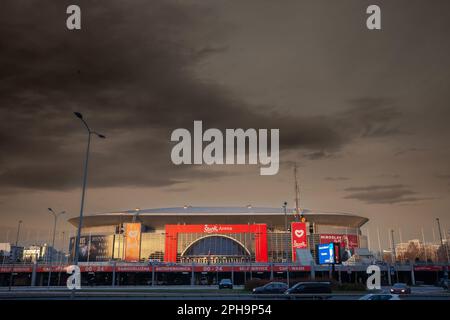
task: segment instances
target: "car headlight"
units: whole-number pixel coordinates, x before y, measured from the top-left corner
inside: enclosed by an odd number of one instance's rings
[[[403,290],[402,288],[401,292],[405,292],[404,288]]]
[[[256,292],[256,289],[253,289],[253,292]]]

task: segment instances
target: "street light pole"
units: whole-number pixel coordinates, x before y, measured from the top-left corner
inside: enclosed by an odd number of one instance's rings
[[[103,139],[107,138],[103,135],[91,130],[86,122],[83,118],[82,114],[78,112],[74,112],[75,116],[80,119],[86,128],[88,132],[88,140],[86,153],[84,165],[84,171],[83,178],[82,193],[80,211],[78,227],[76,240],[75,245],[75,251],[73,263],[78,266],[79,252],[79,248],[81,233],[85,197],[87,178],[88,166],[90,146],[91,139],[91,135],[94,134]]]
[[[50,249],[49,256],[49,260],[50,264],[49,269],[49,273],[47,286],[49,287],[51,282],[52,267],[53,257],[53,253],[55,241],[56,228],[57,224],[57,219],[59,216],[60,215],[65,214],[65,211],[59,212],[60,213],[56,213],[51,209],[53,208],[48,208],[48,211],[53,215],[54,219],[53,233],[51,251]]]

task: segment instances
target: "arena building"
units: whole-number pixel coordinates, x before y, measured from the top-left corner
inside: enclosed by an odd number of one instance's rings
[[[309,249],[314,258],[316,254],[317,245],[331,242],[340,243],[342,248],[351,254],[358,248],[367,248],[367,239],[361,232],[361,228],[369,219],[357,215],[335,212],[319,212],[304,210],[301,216],[295,215],[293,209],[287,209],[285,215],[284,208],[266,208],[249,206],[243,207],[201,207],[186,206],[169,208],[139,209],[127,211],[96,214],[84,216],[80,242],[79,261],[87,261],[91,262],[117,260],[131,262],[150,261],[172,263],[220,264],[297,262],[299,258],[296,257],[297,248]],[[75,239],[71,237],[69,250],[73,256]],[[73,218],[68,221],[77,228],[80,218]]]

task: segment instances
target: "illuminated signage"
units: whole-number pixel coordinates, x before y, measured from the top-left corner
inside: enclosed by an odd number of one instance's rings
[[[140,257],[141,232],[141,223],[125,223],[125,261],[131,262],[135,262],[139,261]]]
[[[296,249],[304,249],[308,247],[307,242],[306,228],[306,224],[302,222],[292,222],[291,227],[292,250],[292,261],[296,261]]]

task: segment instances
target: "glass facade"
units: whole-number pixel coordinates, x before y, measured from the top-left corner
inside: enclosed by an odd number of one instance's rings
[[[153,261],[164,261],[165,236],[165,232],[161,231],[159,231],[152,233],[142,233],[141,238],[141,259],[149,259]]]
[[[213,233],[209,234],[201,233],[178,233],[177,244],[177,263],[184,263],[216,264],[225,263],[243,263],[255,261],[255,233]],[[125,255],[125,245],[126,239],[122,233],[115,233],[118,229],[114,227],[102,227],[98,229],[92,228],[87,231],[114,231],[108,235],[92,235],[82,237],[80,251],[87,247],[85,257],[81,261],[107,261],[112,259],[123,260]],[[291,232],[272,228],[267,231],[267,238],[268,262],[278,263],[290,262],[292,258],[291,237]],[[166,239],[165,230],[155,230],[151,232],[141,232],[140,261],[155,261],[164,262]],[[315,231],[328,232],[334,234],[342,232],[351,232],[356,234],[360,231],[356,229],[328,226],[318,226]],[[309,248],[314,258],[316,257],[316,247],[320,242],[319,233],[308,235]],[[365,237],[358,236],[358,240],[362,238],[362,248],[366,245]],[[73,248],[73,237],[71,243]]]
[[[273,232],[269,232],[267,236],[268,236],[268,254],[269,262],[282,262],[291,261],[292,254],[291,243],[291,237],[290,232],[277,231]]]
[[[245,262],[250,260],[250,254],[242,244],[229,237],[221,235],[205,236],[197,240],[187,247],[187,249],[181,254],[181,262],[208,263],[222,263]]]
[[[212,263],[238,263],[251,261],[255,259],[254,254],[254,241],[255,235],[251,233],[233,233],[225,235],[221,234],[210,234],[206,236],[204,233],[178,233],[177,262]],[[203,251],[205,255],[198,254]]]

